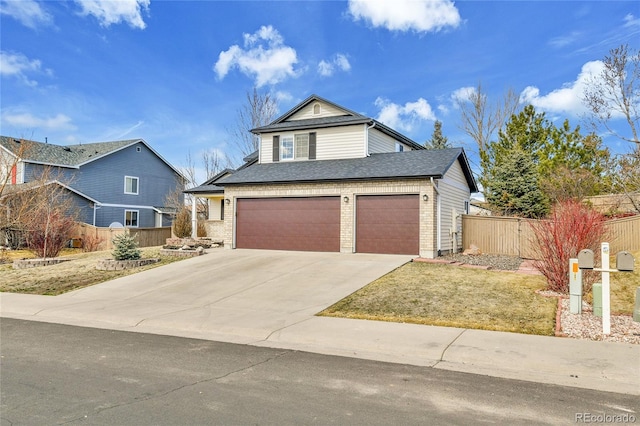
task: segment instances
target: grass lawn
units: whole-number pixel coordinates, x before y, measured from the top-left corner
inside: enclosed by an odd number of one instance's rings
[[[634,307],[635,301],[636,288],[640,287],[640,250],[632,253],[635,260],[635,270],[631,273],[625,272],[610,274],[611,295],[611,312],[614,313],[632,315]],[[610,259],[611,268],[615,268],[615,256]],[[586,299],[590,302],[590,297]]]
[[[96,269],[97,260],[112,258],[111,251],[103,251],[86,253],[70,250],[63,252],[60,257],[71,260],[56,265],[18,270],[13,268],[11,263],[0,263],[0,291],[45,295],[58,295],[76,289],[89,286],[120,277],[136,273],[184,259],[176,257],[158,255],[161,247],[141,248],[143,258],[161,258],[160,262],[142,267],[120,271],[102,271]],[[35,257],[27,252],[18,251],[9,253],[12,259],[30,257]]]
[[[535,291],[544,288],[546,280],[541,276],[522,275],[510,272],[470,269],[448,265],[413,262],[407,264],[384,276],[323,311],[320,315],[412,323],[546,335],[554,335],[557,299],[539,296]]]

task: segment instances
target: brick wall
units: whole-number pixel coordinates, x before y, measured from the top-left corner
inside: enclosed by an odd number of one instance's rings
[[[340,252],[353,254],[355,245],[354,224],[355,213],[354,208],[356,195],[383,194],[420,194],[420,256],[432,258],[437,255],[435,234],[436,224],[435,192],[429,180],[386,180],[382,181],[329,183],[311,183],[288,185],[278,184],[254,186],[226,186],[225,191],[225,197],[233,202],[225,206],[225,218],[234,218],[235,198],[282,197],[315,196],[339,196],[341,201]],[[233,220],[224,220],[224,232],[225,248],[232,248],[234,225]],[[422,195],[428,195],[428,201],[422,201]],[[349,202],[344,202],[344,196],[349,198]]]

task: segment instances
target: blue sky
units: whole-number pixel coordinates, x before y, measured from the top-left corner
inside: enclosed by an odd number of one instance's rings
[[[473,160],[474,143],[459,130],[460,116],[453,100],[481,82],[491,99],[498,100],[509,87],[554,120],[570,119],[572,125],[582,124],[581,117],[585,111],[580,100],[585,76],[600,69],[600,61],[610,49],[625,43],[637,49],[640,43],[640,3],[636,1],[421,1],[417,0],[313,1],[224,1],[102,0],[68,1],[0,0],[1,20],[0,92],[1,98],[0,134],[62,144],[143,138],[166,159],[177,167],[185,166],[187,151],[196,160],[204,150],[218,150],[235,156],[229,130],[235,125],[237,110],[245,104],[245,94],[255,86],[276,96],[282,114],[313,93],[348,108],[379,120],[421,143],[432,135],[434,119],[443,121],[443,132],[455,146],[465,146]],[[604,141],[616,152],[629,151],[629,145],[607,136]]]

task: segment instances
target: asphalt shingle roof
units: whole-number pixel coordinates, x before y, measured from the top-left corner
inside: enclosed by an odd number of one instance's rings
[[[472,192],[477,192],[477,187],[469,169],[466,157],[462,148],[451,148],[438,150],[419,150],[394,153],[381,153],[362,158],[327,160],[279,162],[253,165],[217,181],[216,186],[281,183],[291,183],[350,180],[369,180],[411,178],[442,178],[454,162],[458,160],[462,162],[463,169]]]
[[[65,146],[45,143],[10,137],[0,136],[0,145],[21,158],[26,161],[46,164],[75,167],[117,150],[141,141],[137,139],[108,142],[91,143]]]

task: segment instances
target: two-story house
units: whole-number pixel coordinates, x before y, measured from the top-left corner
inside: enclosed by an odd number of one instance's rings
[[[268,125],[251,130],[261,139],[257,157],[237,171],[228,171],[189,192],[209,198],[216,207],[213,211],[220,223],[226,248],[258,248],[262,249],[404,254],[433,258],[440,253],[461,249],[461,214],[468,213],[470,194],[478,190],[463,148],[430,150],[376,120],[354,112],[314,94]]]
[[[105,227],[121,225],[127,227],[153,227],[170,226],[176,206],[166,207],[168,194],[177,194],[178,204],[183,198],[184,176],[154,150],[148,143],[141,139],[71,145],[58,145],[9,137],[0,136],[0,163],[6,170],[0,170],[0,174],[15,191],[35,183],[62,186],[79,214],[80,221],[99,227]]]

